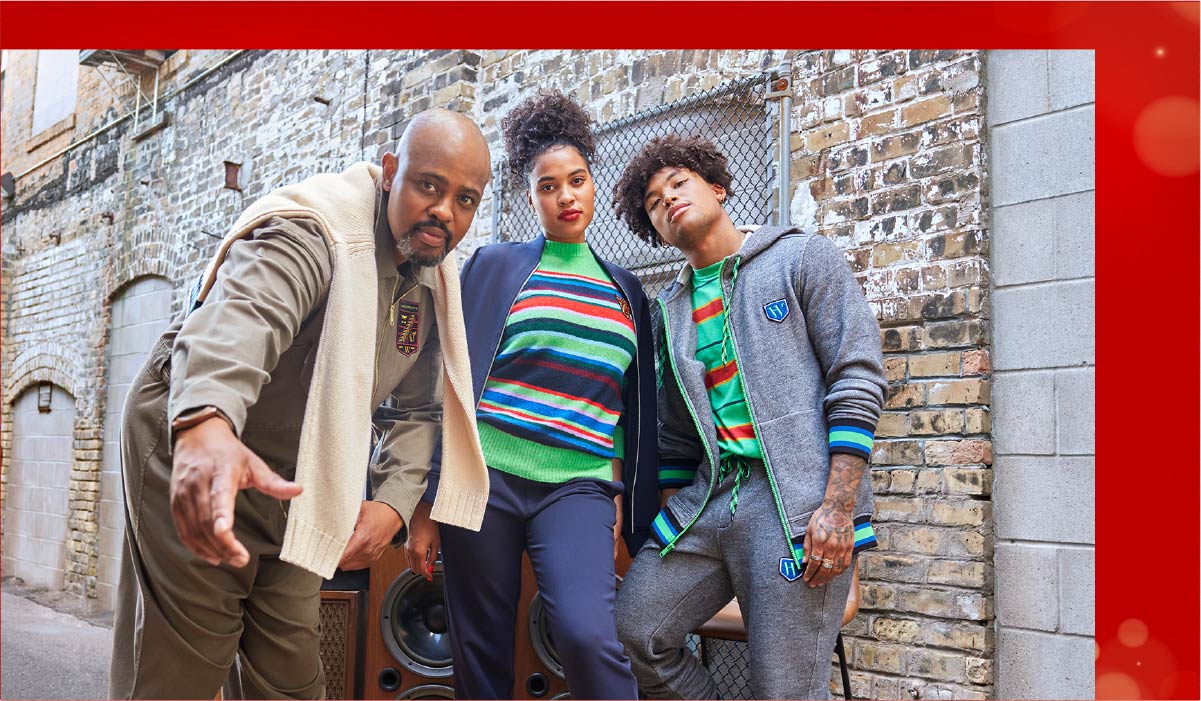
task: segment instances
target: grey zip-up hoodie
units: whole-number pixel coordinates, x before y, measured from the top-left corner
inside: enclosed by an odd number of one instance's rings
[[[809,519],[822,502],[829,473],[831,452],[845,452],[870,457],[871,441],[882,408],[886,386],[878,324],[841,251],[826,238],[794,229],[763,227],[748,235],[738,253],[728,258],[720,273],[730,331],[755,430],[761,444],[785,539],[798,551]],[[704,364],[696,359],[697,333],[692,318],[691,267],[686,265],[674,282],[659,295],[653,324],[660,353],[659,448],[661,487],[681,486],[653,527],[665,555],[703,510],[715,486],[715,463],[719,458],[717,432],[706,389]],[[870,479],[866,475],[859,486],[854,513],[856,524],[866,522],[873,511]]]

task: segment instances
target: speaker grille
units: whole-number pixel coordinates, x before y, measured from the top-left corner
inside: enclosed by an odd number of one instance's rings
[[[324,669],[326,684],[326,698],[334,699],[349,698],[346,692],[347,648],[347,640],[351,624],[350,601],[324,599],[320,606],[318,627],[320,642],[320,655]]]

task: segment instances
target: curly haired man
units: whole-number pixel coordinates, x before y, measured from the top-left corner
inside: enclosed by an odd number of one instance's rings
[[[717,698],[714,681],[698,660],[684,649],[684,637],[736,596],[740,602],[750,648],[750,681],[755,698],[828,698],[830,660],[850,584],[853,554],[874,544],[870,482],[864,478],[885,389],[878,324],[840,251],[824,237],[793,228],[761,227],[748,236],[738,229],[723,206],[735,192],[725,157],[705,139],[670,136],[649,141],[628,165],[615,188],[614,208],[634,233],[653,245],[675,245],[688,261],[676,279],[659,296],[653,325],[660,355],[659,410],[659,482],[665,497],[647,544],[639,552],[618,594],[618,630],[641,688],[648,697]]]

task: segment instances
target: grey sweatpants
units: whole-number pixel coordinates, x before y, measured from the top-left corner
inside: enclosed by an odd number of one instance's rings
[[[685,635],[704,623],[737,595],[749,643],[749,683],[756,699],[824,699],[829,698],[830,664],[851,581],[850,569],[825,586],[811,589],[801,578],[791,581],[781,574],[780,558],[788,556],[788,547],[764,469],[758,466],[742,482],[734,515],[729,509],[733,475],[726,476],[699,518],[677,542],[674,550],[661,558],[659,545],[652,537],[636,557],[618,593],[618,630],[641,690],[649,698],[717,699],[717,689],[710,674],[685,646]]]

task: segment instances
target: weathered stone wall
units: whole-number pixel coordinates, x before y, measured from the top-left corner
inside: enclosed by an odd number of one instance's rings
[[[377,160],[416,111],[438,105],[463,110],[478,119],[496,153],[500,151],[499,120],[509,108],[540,87],[558,87],[584,104],[600,124],[758,71],[784,54],[759,51],[315,51],[240,53],[209,75],[187,84],[229,55],[225,52],[179,52],[161,69],[160,84],[172,125],[136,143],[130,119],[29,174],[23,172],[70,142],[119,117],[133,102],[133,89],[106,68],[111,85],[82,67],[75,127],[29,150],[34,52],[10,52],[4,82],[4,170],[18,174],[16,195],[3,209],[3,471],[7,474],[13,397],[32,382],[52,380],[77,398],[66,588],[95,597],[99,487],[109,319],[114,292],[141,275],[160,275],[175,282],[175,308],[226,227],[250,200],[274,186],[362,159]],[[988,238],[982,215],[987,185],[985,151],[980,142],[981,60],[975,51],[792,51],[795,92],[791,134],[794,220],[809,221],[843,248],[881,321],[890,387],[872,472],[882,548],[862,557],[863,613],[847,629],[855,695],[891,698],[980,698],[993,689],[991,459],[989,415]],[[463,253],[488,240],[492,204],[485,200]],[[223,189],[225,160],[243,164],[244,190]],[[153,78],[144,76],[142,90],[153,90]]]

